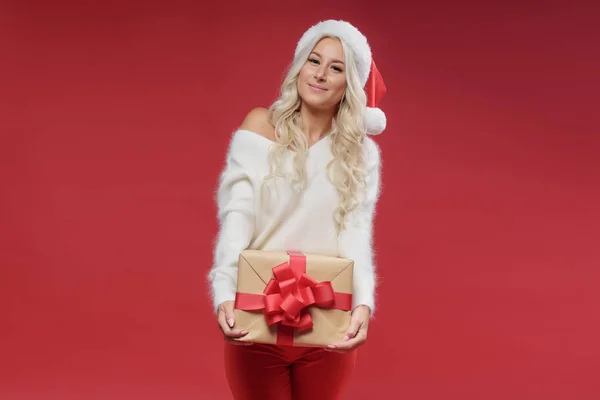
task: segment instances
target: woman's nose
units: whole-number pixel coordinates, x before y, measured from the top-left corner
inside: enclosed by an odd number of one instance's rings
[[[317,68],[315,73],[315,77],[320,80],[325,80],[326,78],[325,68],[323,66],[319,66],[319,68]]]

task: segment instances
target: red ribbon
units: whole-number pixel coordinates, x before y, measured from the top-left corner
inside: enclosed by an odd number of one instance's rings
[[[273,276],[267,284],[262,294],[236,293],[235,308],[247,311],[263,310],[268,326],[278,324],[277,344],[284,345],[293,345],[294,331],[299,332],[305,331],[313,326],[313,322],[308,311],[308,307],[316,307],[330,309],[351,310],[352,294],[334,292],[331,281],[318,282],[306,274],[306,256],[299,252],[288,252],[290,260],[273,268]]]

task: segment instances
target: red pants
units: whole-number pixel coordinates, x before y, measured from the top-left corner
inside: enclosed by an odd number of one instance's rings
[[[256,344],[249,346],[235,345],[225,342],[225,370],[232,394],[236,400],[332,400],[339,399],[348,382],[356,361],[356,350],[348,354],[343,354],[314,348],[284,347]]]

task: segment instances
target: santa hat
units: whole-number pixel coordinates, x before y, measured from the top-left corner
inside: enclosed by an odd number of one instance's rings
[[[359,79],[362,87],[367,91],[367,106],[365,112],[365,127],[368,134],[374,135],[379,134],[385,130],[386,126],[386,117],[383,111],[377,107],[386,91],[386,87],[373,59],[370,47],[366,38],[359,30],[348,22],[335,20],[326,20],[318,23],[307,30],[298,42],[295,53],[295,58],[305,53],[306,47],[313,44],[322,37],[328,35],[336,37],[343,41],[353,52]]]

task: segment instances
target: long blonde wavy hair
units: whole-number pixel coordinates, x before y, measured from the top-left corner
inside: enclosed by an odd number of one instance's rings
[[[334,158],[328,165],[328,177],[338,192],[340,199],[338,206],[334,211],[334,217],[338,233],[345,229],[348,215],[360,205],[359,195],[364,192],[365,180],[363,143],[365,135],[364,118],[364,111],[366,103],[366,95],[360,84],[353,54],[350,48],[341,40],[345,59],[347,84],[329,133],[331,140],[331,150]],[[320,36],[308,45],[290,66],[282,85],[279,98],[269,107],[269,118],[275,129],[276,142],[269,155],[271,173],[265,177],[265,183],[278,177],[284,177],[283,166],[283,159],[290,154],[289,149],[294,149],[292,187],[298,192],[302,191],[306,184],[306,174],[305,165],[308,149],[308,140],[302,129],[302,124],[299,112],[302,101],[298,93],[297,86],[298,75],[315,45],[323,38],[332,36]]]

